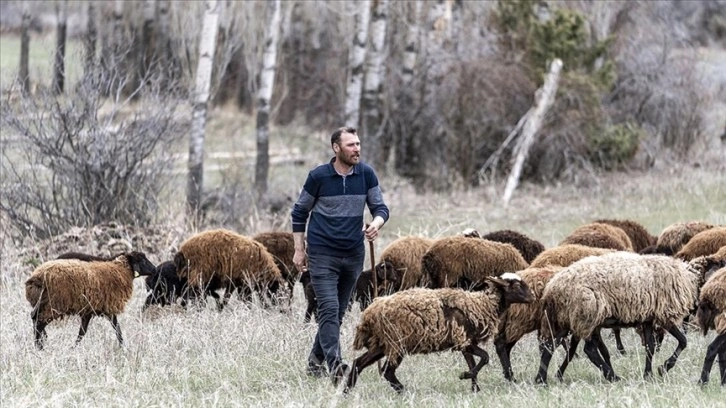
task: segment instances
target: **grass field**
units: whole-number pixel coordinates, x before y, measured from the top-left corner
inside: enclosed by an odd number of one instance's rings
[[[450,352],[405,358],[398,375],[408,389],[398,396],[372,368],[364,372],[356,388],[346,396],[326,379],[311,379],[304,374],[304,364],[316,326],[303,323],[304,303],[301,289],[298,285],[290,311],[282,313],[235,301],[221,314],[211,308],[195,311],[150,309],[142,315],[141,306],[146,295],[142,280],[136,280],[135,294],[120,319],[128,347],[119,348],[109,322],[95,318],[83,343],[73,348],[79,321],[76,317],[49,325],[46,351],[34,349],[29,306],[24,298],[23,281],[33,268],[23,263],[19,248],[4,243],[2,262],[3,284],[0,290],[0,386],[3,406],[301,406],[479,406],[512,407],[533,406],[722,407],[725,401],[715,368],[709,385],[701,389],[696,383],[705,351],[714,334],[705,337],[694,331],[687,333],[689,345],[668,377],[643,380],[644,352],[633,329],[624,331],[627,356],[613,355],[614,369],[624,380],[608,384],[584,356],[574,361],[561,384],[553,380],[547,388],[532,383],[539,360],[535,336],[531,333],[513,349],[513,367],[519,382],[511,385],[504,380],[491,343],[486,348],[493,358],[478,376],[482,391],[472,395],[468,381],[457,380],[465,364],[460,354]],[[598,217],[630,218],[641,221],[653,234],[672,222],[698,219],[726,225],[726,172],[721,168],[664,168],[649,174],[613,174],[587,186],[522,186],[506,209],[499,204],[501,186],[443,195],[417,195],[403,182],[386,176],[381,179],[393,215],[376,246],[378,253],[398,235],[419,234],[435,237],[457,233],[469,225],[483,232],[503,228],[517,229],[552,247],[577,225]],[[342,332],[344,358],[350,360],[360,353],[351,347],[359,311],[356,305],[346,318]],[[676,346],[669,336],[654,361],[662,363]],[[300,184],[305,173],[302,169],[295,177]],[[558,364],[563,355],[557,354],[552,365]],[[615,341],[605,338],[612,351]]]

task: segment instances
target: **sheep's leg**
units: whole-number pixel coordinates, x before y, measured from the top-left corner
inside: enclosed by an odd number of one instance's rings
[[[618,351],[621,355],[625,355],[626,351],[622,342],[621,335],[621,329],[619,328],[614,328],[613,327],[612,332],[615,338],[616,343],[616,347]]]
[[[593,338],[597,339],[598,350],[603,360],[612,370],[612,365],[609,351],[606,346],[602,338],[599,330],[596,330],[593,334]]]
[[[384,370],[383,376],[389,383],[396,392],[402,392],[404,388],[403,384],[396,378],[395,372],[397,368],[400,364],[403,358],[402,356],[398,356],[393,362],[391,359],[387,359]]]
[[[517,343],[515,342],[506,343],[504,336],[500,334],[497,337],[494,342],[496,351],[503,369],[503,374],[506,380],[513,381],[513,373],[510,356],[511,356],[511,351],[514,346]]]
[[[620,379],[614,374],[612,369],[603,359],[598,349],[598,342],[596,336],[592,336],[585,341],[584,350],[585,353],[593,364],[600,369],[605,378],[610,381],[616,381]]]
[[[35,339],[35,344],[38,350],[42,350],[44,346],[43,345],[44,340],[47,338],[47,334],[45,330],[47,323],[42,321],[37,318],[33,318],[34,325]]]
[[[88,314],[81,316],[81,324],[79,330],[79,331],[75,344],[79,344],[82,339],[85,335],[87,331],[89,323],[93,315],[89,314]]]
[[[552,357],[554,350],[557,346],[561,340],[561,336],[553,337],[548,337],[544,339],[540,339],[539,346],[540,355],[541,355],[539,368],[538,373],[535,379],[536,383],[547,384],[547,373],[548,367]]]
[[[655,350],[657,352],[659,352],[665,336],[665,331],[662,327],[658,327],[654,326],[654,330],[656,343]]]
[[[381,351],[374,352],[374,351],[369,350],[357,358],[353,361],[352,368],[346,384],[345,392],[353,388],[357,382],[359,376],[363,369],[367,367],[384,357],[384,353]]]
[[[701,373],[699,384],[705,384],[709,381],[709,376],[714,360],[718,356],[719,358],[719,366],[721,373],[722,384],[724,377],[724,369],[726,366],[726,361],[724,361],[724,357],[726,357],[726,334],[721,334],[716,337],[712,343],[708,346]]]
[[[652,324],[646,324],[648,323],[642,325],[642,329],[645,343],[646,351],[646,357],[644,373],[644,378],[648,378],[652,377],[652,361],[655,350],[655,341]]]
[[[726,342],[722,343],[718,358],[719,370],[720,368],[721,384],[722,386],[726,385]]]
[[[687,348],[687,340],[685,336],[677,326],[672,324],[665,328],[678,342],[677,347],[673,354],[658,370],[660,375],[662,376],[674,366],[679,356],[683,349]]]
[[[569,344],[566,348],[567,354],[564,360],[560,366],[556,374],[556,378],[560,381],[562,381],[564,373],[567,367],[574,357],[576,353],[577,347],[580,341],[579,337],[572,335],[570,339]]]
[[[469,371],[461,373],[460,379],[471,379],[472,383],[471,387],[473,392],[478,392],[480,389],[477,383],[477,379],[478,373],[484,365],[488,363],[489,357],[485,350],[474,343],[467,346],[462,352],[469,367]],[[480,357],[479,361],[475,366],[473,355]]]
[[[118,322],[116,314],[111,316],[107,316],[111,322],[111,323],[114,328],[119,345],[122,347],[124,346],[123,339],[119,322]]]

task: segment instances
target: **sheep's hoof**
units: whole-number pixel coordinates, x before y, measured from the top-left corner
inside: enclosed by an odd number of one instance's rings
[[[466,371],[468,372],[464,372],[460,373],[459,377],[461,380],[468,379],[474,378],[473,377],[470,371]]]
[[[658,373],[662,378],[666,373],[667,371],[664,366],[660,366],[659,368],[658,366]]]
[[[477,393],[480,391],[480,386],[479,388],[478,384],[474,383],[471,388],[472,390],[472,392]]]

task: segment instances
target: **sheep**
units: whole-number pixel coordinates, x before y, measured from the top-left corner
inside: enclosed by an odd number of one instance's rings
[[[291,300],[295,283],[298,278],[297,270],[293,262],[294,250],[294,241],[292,232],[284,232],[273,231],[269,232],[264,232],[256,234],[251,238],[263,244],[273,257],[284,279],[287,283]]]
[[[707,349],[699,381],[702,385],[708,382],[711,369],[717,355],[721,379],[721,386],[726,385],[726,267],[722,267],[713,274],[706,282],[702,288],[699,299],[699,305],[696,317],[699,325],[704,335],[706,335],[709,329],[715,329],[717,335],[714,340],[710,343]],[[722,259],[721,264],[725,263]]]
[[[661,375],[674,366],[680,353],[687,345],[686,337],[677,327],[696,304],[699,289],[703,282],[706,266],[702,257],[688,264],[670,257],[657,255],[642,255],[626,252],[617,252],[596,257],[588,257],[573,264],[553,276],[545,288],[542,298],[544,313],[540,330],[540,344],[541,360],[536,382],[546,383],[547,371],[554,346],[571,331],[573,338],[573,348],[579,339],[585,339],[585,354],[602,372],[606,379],[613,381],[620,379],[614,374],[607,349],[603,343],[599,333],[602,327],[619,327],[642,326],[646,342],[646,362],[644,376],[652,375],[651,363],[654,350],[653,326],[658,325],[664,328],[677,339],[678,345],[674,353],[658,370]],[[560,378],[564,372],[563,368],[557,373]]]
[[[256,291],[262,296],[266,297],[277,293],[284,281],[273,257],[260,242],[225,229],[217,229],[199,233],[184,241],[174,258],[179,277],[187,280],[194,296],[199,297],[203,290],[209,291],[225,287],[224,299],[218,305],[218,309],[222,310],[235,288],[242,292],[246,300],[251,300],[252,291]]]
[[[726,227],[714,227],[695,234],[674,256],[685,261],[689,261],[700,256],[710,255],[718,252],[721,247],[726,245]]]
[[[461,287],[471,287],[482,283],[487,276],[495,276],[505,272],[515,272],[526,268],[528,264],[516,248],[510,244],[458,236],[437,239],[426,252],[422,258],[422,269],[428,280],[428,288]]]
[[[482,238],[487,240],[511,244],[520,252],[527,263],[531,263],[545,248],[543,244],[519,232],[506,229],[491,232],[481,237]]]
[[[500,317],[512,303],[525,303],[533,301],[532,292],[517,274],[506,273],[498,277],[486,277],[486,289],[482,291],[470,291],[449,288],[441,289],[415,288],[376,298],[362,314],[355,333],[354,346],[355,350],[368,349],[354,360],[346,386],[346,392],[354,387],[362,370],[382,358],[387,358],[383,375],[395,391],[400,392],[405,388],[396,377],[395,372],[405,355],[437,352],[451,349],[461,351],[470,369],[460,375],[460,379],[472,379],[472,391],[479,391],[477,380],[478,371],[488,362],[488,355],[478,343],[484,343],[496,334]],[[480,358],[477,364],[474,355]]]
[[[108,261],[85,261],[77,259],[62,259],[45,262],[35,269],[25,283],[25,295],[32,308],[31,316],[35,333],[35,346],[42,350],[44,341],[47,336],[45,328],[52,321],[70,315],[80,315],[81,324],[76,344],[80,342],[87,330],[89,322],[93,316],[104,316],[109,319],[115,330],[118,343],[123,347],[123,339],[117,315],[122,313],[132,294],[135,274],[147,276],[153,274],[156,269],[143,253],[139,252],[123,253]]]
[[[385,278],[378,280],[379,288],[384,289],[378,295],[385,293],[390,293],[415,287],[421,287],[426,285],[421,263],[423,256],[435,241],[429,238],[416,236],[406,236],[397,239],[390,243],[383,251],[380,257],[380,261],[375,267],[377,271],[377,276]],[[390,288],[384,288],[384,282],[390,285]]]
[[[714,225],[700,221],[692,221],[688,222],[680,222],[672,224],[664,228],[659,235],[656,244],[655,252],[671,256],[675,255],[693,236],[701,232],[714,227]]]
[[[586,224],[579,227],[574,230],[564,239],[558,245],[571,244],[578,244],[602,248],[615,249],[621,251],[632,251],[633,247],[630,239],[623,229],[608,224],[598,223],[594,223]]]
[[[614,249],[610,249],[574,244],[566,244],[547,249],[537,256],[530,265],[530,267],[544,267],[548,265],[552,265],[566,267],[579,260],[589,256],[598,256],[616,251]]]
[[[516,273],[530,289],[534,299],[532,303],[512,304],[506,313],[501,317],[498,332],[493,341],[506,379],[512,382],[513,376],[510,357],[512,349],[521,338],[528,333],[539,330],[543,311],[542,310],[541,296],[545,286],[552,276],[563,268],[559,266],[548,265],[544,267],[530,267]]]
[[[596,223],[602,223],[621,228],[626,233],[630,239],[634,252],[640,252],[646,248],[656,244],[657,237],[653,235],[641,224],[635,221],[630,220],[612,219],[600,219],[593,221]]]

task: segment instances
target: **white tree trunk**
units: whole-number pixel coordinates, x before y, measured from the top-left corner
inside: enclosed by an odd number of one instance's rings
[[[530,148],[533,143],[534,138],[540,127],[544,116],[553,102],[558,86],[559,75],[562,68],[562,61],[556,58],[551,64],[549,73],[545,79],[543,87],[536,92],[534,106],[530,116],[524,124],[521,137],[515,149],[515,159],[513,167],[508,179],[502,200],[506,207],[512,195],[518,184],[522,167],[527,156]]]
[[[270,105],[273,89],[276,70],[277,48],[278,48],[281,18],[281,7],[280,0],[272,0],[267,3],[267,19],[265,27],[265,37],[262,66],[260,73],[260,87],[258,93],[258,104],[256,130],[256,139],[257,153],[255,171],[255,186],[258,197],[262,197],[266,194],[269,169],[269,127]]]
[[[349,51],[348,72],[348,81],[346,92],[345,114],[344,119],[346,126],[359,127],[361,94],[363,83],[363,65],[365,61],[367,40],[371,6],[370,0],[360,0],[357,5],[357,9],[355,15],[353,43]]]
[[[406,33],[406,39],[402,65],[402,80],[404,89],[408,89],[414,78],[416,62],[418,58],[419,32],[420,32],[418,22],[422,7],[422,2],[416,1],[408,4],[412,9],[410,12],[411,18],[408,24],[408,29]]]
[[[206,118],[217,33],[219,14],[219,6],[216,0],[205,0],[205,12],[199,46],[199,56],[195,80],[195,87],[193,92],[191,129],[188,167],[189,171],[187,187],[187,202],[188,210],[197,218],[200,214],[200,207],[203,184],[203,154]]]
[[[367,60],[365,66],[365,77],[363,89],[363,116],[362,125],[364,138],[368,141],[369,157],[374,166],[381,167],[385,158],[383,154],[382,125],[382,104],[384,68],[386,31],[387,25],[388,0],[375,0],[373,7],[373,13],[370,24],[370,41],[367,54]]]
[[[65,56],[67,25],[67,17],[68,1],[64,0],[55,4],[58,18],[57,28],[55,58],[54,61],[53,88],[55,94],[62,94],[64,91],[65,77],[66,77],[65,68]]]

